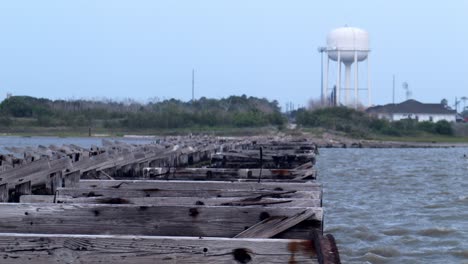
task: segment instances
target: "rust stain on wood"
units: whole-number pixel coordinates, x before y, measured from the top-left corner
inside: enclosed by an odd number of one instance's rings
[[[310,240],[306,240],[302,241],[293,241],[289,243],[288,244],[288,251],[292,253],[291,254],[288,264],[296,264],[295,255],[300,252],[301,252],[306,255],[312,257],[310,258],[314,258],[317,256],[316,249],[314,245],[314,242]]]

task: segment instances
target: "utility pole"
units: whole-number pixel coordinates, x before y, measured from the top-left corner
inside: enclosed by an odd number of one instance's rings
[[[195,82],[195,71],[196,70],[192,69],[192,103],[194,102],[194,98]]]
[[[455,101],[454,106],[457,113],[458,113],[458,106],[460,102],[457,98],[458,97],[455,97]]]
[[[326,52],[326,47],[319,47],[317,51],[321,53],[321,87],[320,85],[321,92],[321,104],[324,105],[325,103],[325,97],[326,95],[324,91],[323,76],[323,53]]]

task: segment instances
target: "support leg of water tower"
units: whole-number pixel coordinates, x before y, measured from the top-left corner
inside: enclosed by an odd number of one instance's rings
[[[357,55],[357,51],[355,51],[354,56],[354,63],[355,67],[354,72],[354,106],[356,110],[358,107],[358,66]]]
[[[368,104],[370,108],[372,106],[371,93],[371,88],[370,71],[370,59],[368,54],[367,59],[367,81],[368,97]]]
[[[336,92],[335,90],[336,96],[336,106],[339,106],[341,102],[340,98],[341,94],[341,59],[341,55],[340,51],[338,51],[337,68],[337,75]]]
[[[328,100],[328,84],[329,68],[329,59],[328,54],[327,52],[326,66],[324,82],[324,91],[325,91],[324,95],[326,100]],[[326,105],[329,105],[329,101],[327,101]]]
[[[345,65],[345,105],[348,106],[349,102],[349,98],[351,77],[351,64],[349,64],[348,61]]]

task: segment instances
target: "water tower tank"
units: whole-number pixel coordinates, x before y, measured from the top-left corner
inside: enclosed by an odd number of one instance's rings
[[[357,51],[357,61],[362,61],[366,59],[368,54],[369,46],[369,38],[368,33],[364,30],[359,28],[351,27],[341,27],[331,31],[327,37],[327,44],[328,54],[329,58],[334,61],[338,61],[338,49],[340,52],[340,60],[345,64],[352,64],[354,60],[355,51]]]

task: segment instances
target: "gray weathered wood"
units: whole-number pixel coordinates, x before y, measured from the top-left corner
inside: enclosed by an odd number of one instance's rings
[[[193,264],[204,263],[208,264],[229,263],[247,263],[251,264],[276,263],[318,264],[317,257],[313,241],[307,240],[269,239],[242,239],[183,237],[124,236],[108,235],[60,235],[38,234],[0,234],[0,251],[3,263],[19,264],[80,263],[94,264],[101,263],[137,263],[144,264],[167,263]]]
[[[8,187],[6,183],[2,184],[0,184],[0,202],[8,202],[9,198],[9,191]]]
[[[77,187],[79,186],[80,176],[81,175],[80,171],[75,171],[71,172],[66,172],[63,177],[64,179],[64,187]]]
[[[31,185],[34,190],[35,186],[45,185],[49,184],[50,188],[50,180],[49,175],[56,173],[60,173],[65,170],[71,166],[71,161],[67,158],[63,158],[63,159],[44,162],[43,160],[37,161],[40,165],[35,164],[36,162],[24,165],[16,171],[16,168],[11,170],[6,171],[5,174],[0,174],[0,184],[7,183],[10,190],[14,190],[14,186],[22,183],[27,181],[31,181]],[[29,166],[36,170],[32,171],[31,172]],[[46,165],[46,168],[42,167]]]
[[[19,202],[21,194],[22,195],[29,195],[32,193],[31,186],[31,181],[26,181],[28,182],[25,182],[15,185],[15,189],[14,194],[15,192],[14,198],[14,202]]]
[[[150,189],[171,190],[241,190],[286,191],[321,191],[321,185],[315,182],[295,183],[271,182],[263,182],[259,183],[255,182],[241,182],[219,181],[173,181],[151,180],[81,180],[79,183],[79,188],[103,188],[124,189],[135,190]]]
[[[64,187],[63,183],[62,172],[60,171],[59,171],[49,174],[49,176],[46,181],[46,193],[49,194],[55,194],[55,193],[58,187],[59,188]]]
[[[269,179],[282,180],[301,179],[305,180],[310,179],[315,179],[317,174],[315,169],[310,168],[304,169],[252,169],[218,168],[168,168],[148,167],[143,169],[143,176],[147,178],[151,178],[171,180],[225,180],[248,179],[257,180],[260,176],[264,180]]]
[[[22,203],[54,203],[55,197],[54,195],[21,195],[19,200],[21,204]]]
[[[58,194],[55,200],[58,203],[80,203],[103,204],[126,204],[149,205],[180,206],[205,205],[208,206],[251,206],[258,205],[270,207],[320,207],[320,200],[308,199],[287,199],[267,198],[263,198],[256,201],[247,202],[237,198],[212,198],[190,197],[79,197],[75,198]],[[23,202],[53,202],[55,196],[37,197],[31,196],[24,198]],[[21,196],[22,199],[25,196]]]
[[[312,208],[256,207],[194,206],[154,206],[120,205],[72,204],[0,204],[0,232],[67,234],[103,234],[182,236],[193,236],[232,237],[236,235],[265,218],[277,216],[290,216],[295,215],[305,210],[314,212],[310,218],[282,233],[281,237],[287,238],[308,239],[312,230],[321,228],[321,223],[323,216],[322,208]]]
[[[291,198],[314,199],[321,199],[322,195],[320,191],[293,191],[247,190],[199,190],[195,189],[189,190],[168,190],[156,188],[130,189],[100,188],[59,188],[56,192],[60,195],[64,195],[74,197],[118,197],[122,198],[131,197],[192,197],[211,198],[215,197],[222,198],[248,198],[252,199],[267,198]]]
[[[270,217],[255,225],[235,236],[237,238],[270,238],[304,221],[312,216],[313,212],[309,210],[305,210],[297,214],[290,216],[274,216]]]

